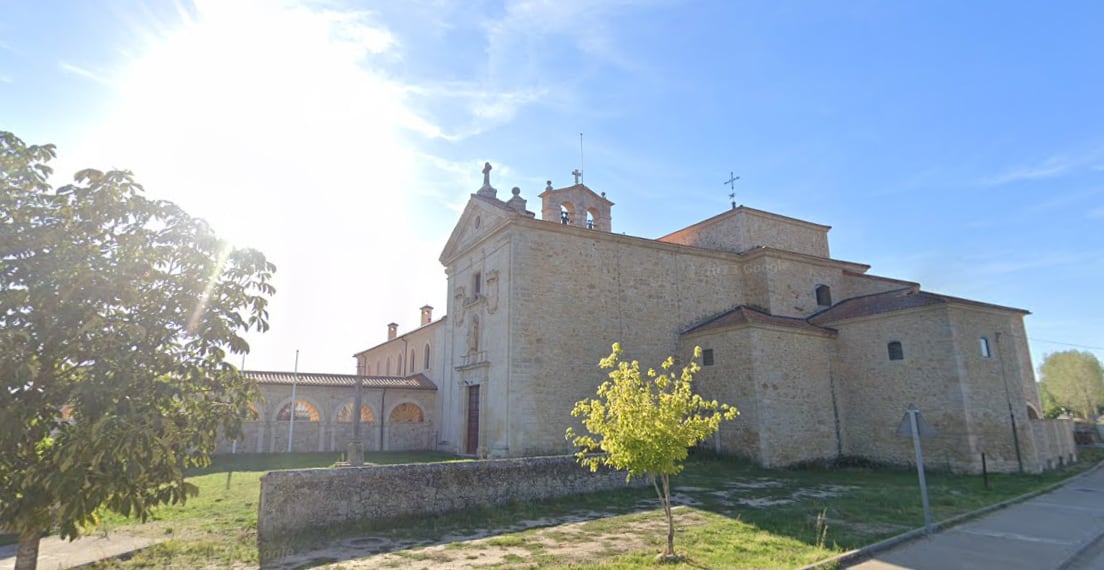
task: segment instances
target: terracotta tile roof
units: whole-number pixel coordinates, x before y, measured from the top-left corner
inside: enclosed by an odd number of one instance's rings
[[[261,384],[272,385],[291,385],[297,376],[297,384],[307,386],[355,386],[358,376],[354,375],[315,373],[299,373],[279,371],[258,371],[242,370],[243,375]],[[386,376],[360,376],[364,388],[387,388],[417,390],[437,390],[437,386],[426,376],[421,373],[406,377]]]
[[[831,329],[811,324],[804,319],[772,315],[757,308],[741,305],[731,310],[706,320],[685,330],[682,334],[696,333],[721,329],[744,324],[758,324],[780,326],[824,334],[836,332]]]
[[[934,305],[965,304],[987,308],[1030,314],[1025,310],[921,291],[916,287],[905,287],[900,289],[849,299],[810,317],[809,322],[816,325],[824,325],[848,319]]]

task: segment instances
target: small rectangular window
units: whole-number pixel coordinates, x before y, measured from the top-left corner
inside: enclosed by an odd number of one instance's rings
[[[990,358],[991,356],[989,341],[987,337],[983,336],[979,338],[980,352],[983,358]]]
[[[714,366],[714,353],[713,349],[704,349],[702,352],[703,366]]]
[[[474,296],[478,297],[481,292],[481,272],[476,272],[473,277],[473,288]]]
[[[904,360],[903,348],[902,343],[898,341],[893,341],[887,344],[889,360]]]

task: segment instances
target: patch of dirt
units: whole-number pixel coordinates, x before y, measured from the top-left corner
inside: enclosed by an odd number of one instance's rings
[[[589,524],[598,518],[616,515],[612,513],[591,513],[599,517],[588,519],[581,516],[564,517],[579,519],[573,522],[538,519],[543,524],[555,523],[521,537],[512,535],[520,524],[507,529],[491,529],[481,532],[483,536],[452,540],[447,537],[440,543],[431,545],[411,544],[375,537],[360,537],[344,540],[327,548],[285,558],[271,568],[290,570],[313,561],[327,559],[340,561],[322,568],[340,569],[397,568],[420,570],[443,569],[469,569],[502,566],[521,568],[536,568],[540,566],[540,557],[550,557],[561,563],[586,562],[647,548],[649,539],[666,533],[666,519],[658,512],[644,519],[622,523],[609,530],[596,530]],[[705,522],[701,514],[683,507],[674,507],[678,525],[692,525]],[[378,548],[387,543],[389,552],[382,553]]]

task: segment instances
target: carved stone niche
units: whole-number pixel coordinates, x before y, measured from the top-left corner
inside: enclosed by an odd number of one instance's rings
[[[487,304],[487,311],[492,314],[496,312],[498,307],[499,279],[499,272],[496,270],[491,270],[486,278]]]

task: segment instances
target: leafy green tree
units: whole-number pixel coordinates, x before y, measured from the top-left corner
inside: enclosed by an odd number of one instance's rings
[[[667,547],[661,558],[667,560],[678,560],[674,547],[674,527],[670,496],[670,477],[681,472],[689,449],[717,431],[722,420],[733,420],[738,413],[737,409],[729,405],[706,400],[691,390],[693,377],[700,369],[701,347],[695,347],[693,360],[676,375],[673,358],[667,358],[661,365],[661,374],[650,368],[642,377],[639,361],[625,362],[621,360],[622,350],[619,343],[613,343],[611,354],[600,362],[601,369],[612,369],[608,375],[610,379],[599,386],[596,398],[577,401],[571,415],[582,418],[588,434],[577,434],[571,427],[566,430],[566,438],[579,448],[576,457],[580,464],[595,471],[602,465],[627,472],[627,480],[637,477],[649,477],[653,483],[668,523]]]
[[[1039,388],[1040,398],[1043,409],[1043,417],[1046,419],[1055,419],[1069,412],[1067,409],[1057,404],[1054,398],[1047,389],[1045,384],[1039,383]]]
[[[0,475],[0,522],[19,537],[16,569],[35,569],[40,535],[53,528],[66,538],[76,538],[81,527],[96,522],[99,508],[145,519],[155,505],[182,502],[197,492],[182,476],[186,468],[208,464],[219,432],[236,436],[257,388],[225,360],[229,353],[246,353],[249,348],[241,334],[251,329],[268,330],[267,298],[275,291],[269,282],[275,269],[258,251],[234,248],[217,238],[203,221],[192,217],[172,203],[148,199],[128,171],[78,171],[74,183],[53,189],[47,180],[55,147],[27,145],[10,132],[0,132]]]
[[[1100,406],[1104,401],[1104,373],[1100,362],[1093,353],[1072,350],[1048,354],[1040,367],[1040,376],[1043,389],[1057,406],[1070,410],[1086,419],[1095,420]]]

